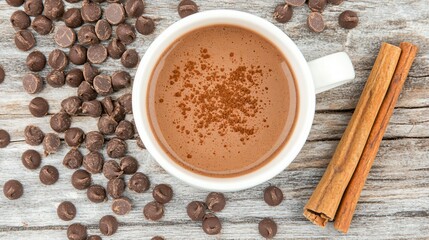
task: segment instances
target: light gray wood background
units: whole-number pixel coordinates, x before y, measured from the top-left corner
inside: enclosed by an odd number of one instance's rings
[[[324,12],[327,28],[321,35],[310,32],[306,27],[307,7],[295,8],[293,19],[287,24],[274,23],[289,35],[299,47],[308,61],[338,51],[346,51],[351,57],[356,69],[357,77],[351,84],[317,95],[317,112],[309,139],[295,161],[277,177],[261,185],[245,191],[225,194],[229,201],[224,211],[218,214],[223,224],[222,234],[212,237],[204,234],[199,223],[191,222],[187,217],[185,207],[189,201],[204,199],[208,192],[195,189],[179,182],[161,169],[145,150],[138,149],[134,141],[128,141],[131,155],[139,159],[141,166],[140,171],[148,174],[153,184],[166,183],[173,185],[175,194],[173,201],[166,205],[166,215],[160,222],[150,222],[144,219],[141,208],[152,198],[150,193],[138,194],[126,192],[134,201],[134,210],[126,216],[118,216],[121,225],[116,235],[102,239],[148,239],[157,234],[169,239],[260,239],[256,225],[262,217],[273,217],[279,226],[277,239],[294,238],[345,238],[356,239],[429,238],[429,97],[429,0],[381,0],[377,1],[366,0],[362,1],[347,1],[340,6],[329,6]],[[410,41],[420,46],[420,52],[411,71],[357,208],[350,232],[346,235],[336,232],[331,225],[324,229],[314,226],[302,216],[302,209],[323,173],[349,120],[382,41],[398,44],[402,41]],[[98,221],[104,214],[110,214],[110,203],[94,204],[87,200],[85,192],[74,190],[69,181],[72,171],[62,166],[61,161],[68,148],[63,147],[60,152],[43,159],[43,163],[56,165],[60,172],[60,179],[54,186],[43,186],[38,179],[38,171],[29,171],[22,166],[20,158],[23,151],[30,148],[23,140],[23,130],[27,124],[40,125],[45,132],[49,132],[49,117],[37,119],[30,116],[27,105],[33,97],[22,90],[21,78],[27,71],[24,64],[27,53],[16,50],[12,40],[14,32],[9,22],[10,15],[16,10],[0,0],[0,63],[6,69],[7,79],[0,86],[0,127],[9,131],[13,141],[8,148],[0,149],[0,187],[9,179],[18,179],[24,184],[25,194],[20,200],[10,201],[0,194],[0,239],[66,239],[66,230],[69,223],[59,220],[56,214],[56,208],[61,201],[70,200],[77,206],[78,212],[73,222],[80,222],[88,226],[90,234],[99,234]],[[142,56],[151,41],[168,26],[179,19],[176,9],[178,0],[146,0],[146,14],[156,19],[156,33],[150,36],[139,36],[134,45]],[[223,0],[209,1],[197,0],[201,10],[225,8],[247,11],[272,21],[272,10],[279,1],[254,0]],[[75,89],[67,87],[56,89],[46,86],[42,93],[36,94],[50,101],[50,115],[60,110],[60,100],[75,93]],[[284,191],[285,199],[279,207],[269,207],[262,200],[262,190],[271,183],[278,186]],[[347,9],[358,11],[361,25],[352,30],[341,29],[337,22],[338,14]],[[37,36],[37,49],[47,54],[56,47],[51,36]],[[82,127],[85,131],[96,130],[96,119],[88,117],[73,118],[73,126]],[[106,74],[123,68],[119,62],[109,59],[101,68]],[[105,178],[100,175],[94,177],[94,183],[106,184]],[[117,95],[131,90],[127,89]]]

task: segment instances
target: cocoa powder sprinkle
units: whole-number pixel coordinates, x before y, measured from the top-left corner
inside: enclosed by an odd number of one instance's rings
[[[198,138],[200,143],[204,142],[206,136],[216,133],[223,136],[230,132],[238,133],[242,136],[239,140],[244,144],[257,132],[258,128],[257,123],[252,120],[267,104],[255,94],[259,91],[263,93],[267,93],[268,89],[259,87],[263,80],[265,67],[241,64],[234,69],[225,70],[224,66],[213,65],[209,51],[205,48],[200,48],[199,62],[191,61],[184,62],[182,66],[176,66],[169,76],[169,85],[181,84],[178,91],[174,92],[174,96],[177,100],[177,108],[183,119],[187,119],[192,114],[195,120],[190,130],[187,127],[176,124],[181,122],[180,119],[173,119],[172,122],[176,127],[177,131],[181,133],[191,134],[191,130]],[[230,52],[229,57],[236,61],[242,61],[239,57],[235,58],[235,52]],[[164,103],[161,97],[157,102]],[[188,154],[188,158],[192,157]]]

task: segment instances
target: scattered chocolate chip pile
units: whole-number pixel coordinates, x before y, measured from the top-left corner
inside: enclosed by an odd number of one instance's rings
[[[273,17],[277,22],[281,23],[285,23],[291,20],[293,13],[293,7],[299,7],[307,4],[310,11],[307,20],[307,25],[311,31],[318,33],[322,32],[325,28],[325,21],[322,14],[328,3],[334,5],[340,5],[345,0],[285,0],[285,4],[280,4],[275,7]],[[359,20],[356,12],[348,10],[339,15],[338,22],[341,27],[346,29],[350,29],[355,28],[358,24]]]
[[[208,194],[205,202],[199,201],[194,201],[190,202],[187,206],[187,213],[190,219],[194,221],[202,221],[202,228],[205,233],[209,235],[215,235],[221,233],[222,225],[220,219],[213,213],[222,211],[225,207],[226,203],[226,199],[222,193],[212,192]]]
[[[69,9],[62,0],[5,0],[10,5],[16,7],[23,5],[23,10],[17,10],[10,17],[11,24],[17,31],[14,37],[14,43],[20,51],[29,51],[37,45],[34,33],[41,35],[52,35],[52,40],[60,48],[52,50],[47,57],[42,52],[35,50],[29,53],[26,59],[26,65],[29,71],[22,78],[23,89],[30,94],[43,92],[45,81],[50,87],[57,88],[66,86],[76,88],[76,96],[68,97],[61,101],[61,112],[51,114],[50,123],[53,132],[45,133],[37,126],[29,125],[24,130],[25,140],[28,145],[34,146],[43,145],[45,155],[54,154],[66,145],[70,149],[62,159],[62,164],[68,169],[74,171],[70,180],[72,186],[79,191],[85,190],[88,200],[94,203],[101,203],[112,199],[111,208],[113,213],[120,216],[128,214],[133,208],[132,200],[123,194],[126,188],[137,193],[144,193],[148,191],[151,183],[147,175],[138,171],[139,163],[134,157],[127,155],[127,140],[136,139],[138,147],[145,148],[135,129],[133,122],[125,119],[127,114],[132,114],[131,94],[126,93],[114,100],[110,95],[130,86],[132,78],[128,72],[119,70],[110,75],[103,74],[102,65],[108,57],[120,61],[125,68],[135,68],[140,60],[136,50],[126,48],[138,38],[137,33],[147,35],[154,32],[155,22],[149,16],[143,16],[145,5],[143,0],[108,0],[104,8],[100,4],[105,0],[67,0]],[[222,193],[211,192],[204,201],[194,201],[188,204],[186,211],[191,221],[201,221],[203,231],[210,235],[220,234],[222,227],[221,220],[214,214],[225,209],[226,199]],[[143,216],[150,221],[159,221],[164,215],[166,206],[173,198],[173,189],[167,183],[154,186],[152,193],[153,201],[148,202],[143,209]],[[61,178],[56,166],[42,164],[42,155],[38,152],[30,149],[21,154],[22,165],[29,170],[39,170],[39,179],[42,184],[49,185],[55,184]],[[88,236],[87,227],[79,223],[72,223],[67,230],[67,238],[74,240],[98,240],[102,238],[96,234]],[[292,6],[302,6],[305,0],[287,0],[285,5],[277,6],[274,18],[280,22],[288,22],[292,16]],[[35,117],[40,118],[49,114],[49,102],[41,97],[34,97],[28,105],[29,112]],[[99,231],[102,235],[111,236],[118,231],[119,223],[114,215],[106,215],[99,220]],[[73,116],[83,115],[98,119],[98,131],[84,132],[81,128],[73,127]],[[63,201],[57,207],[56,211],[59,219],[71,222],[78,214],[77,208],[71,201]],[[24,193],[23,185],[18,180],[8,180],[3,187],[3,193],[9,200],[19,199]],[[264,192],[264,199],[270,207],[279,205],[284,198],[280,189],[270,185]],[[266,218],[259,222],[259,233],[266,238],[273,238],[277,232],[277,225],[272,219]],[[198,5],[193,0],[181,0],[177,7],[178,15],[183,18],[198,12]],[[355,12],[347,11],[340,15],[340,26],[349,29],[355,27],[359,21]],[[316,15],[323,11],[326,1],[309,1],[309,7]],[[0,148],[7,147],[10,142],[10,135],[4,130],[0,130]],[[103,174],[108,181],[106,186],[92,183],[92,174]],[[309,25],[315,31],[324,30],[323,19],[322,24],[312,19]],[[47,65],[52,69],[46,76],[38,75]],[[5,70],[0,65],[0,84],[5,80]],[[111,159],[105,160],[102,153],[104,149]],[[78,148],[85,148],[90,152],[83,155]],[[162,236],[155,236],[151,240],[163,240]],[[131,175],[128,181],[124,181],[124,175]],[[343,1],[328,1],[333,4],[338,4]]]
[[[263,195],[264,201],[270,206],[276,206],[280,205],[284,198],[283,193],[280,188],[279,188],[275,186],[269,186],[264,190]],[[258,228],[259,232],[262,237],[270,239],[274,237],[277,233],[277,225],[273,219],[269,218],[263,218],[259,223]]]

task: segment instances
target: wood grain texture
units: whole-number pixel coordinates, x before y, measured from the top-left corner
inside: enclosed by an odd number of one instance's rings
[[[256,225],[262,217],[273,217],[280,227],[276,239],[302,239],[315,238],[356,239],[429,238],[429,114],[429,11],[427,0],[385,0],[375,1],[365,0],[361,1],[347,1],[341,6],[329,6],[324,13],[327,29],[321,34],[313,34],[306,28],[307,7],[295,8],[292,20],[286,24],[274,23],[289,35],[302,51],[308,61],[338,51],[346,51],[351,57],[356,69],[357,77],[352,83],[318,95],[316,116],[309,139],[296,160],[276,178],[249,190],[226,194],[228,201],[226,209],[217,215],[223,220],[222,235],[211,237],[204,234],[199,223],[192,222],[187,218],[185,208],[189,201],[205,199],[207,192],[193,188],[179,182],[161,169],[145,150],[138,149],[134,140],[128,141],[130,154],[139,159],[141,165],[140,170],[150,177],[152,184],[166,183],[174,185],[175,197],[166,207],[166,214],[162,221],[154,223],[143,219],[142,208],[152,198],[150,193],[137,194],[126,192],[134,201],[135,208],[129,215],[117,217],[121,224],[117,234],[102,239],[129,239],[135,235],[140,239],[148,239],[158,234],[170,239],[260,239]],[[388,128],[377,158],[361,197],[348,235],[339,234],[330,224],[326,229],[321,229],[308,222],[302,215],[302,209],[321,177],[349,120],[370,71],[382,40],[396,45],[405,40],[418,44],[420,50]],[[16,178],[23,183],[25,191],[23,198],[16,201],[10,201],[0,195],[0,239],[66,239],[66,229],[69,223],[61,221],[56,216],[56,207],[62,200],[70,200],[76,204],[78,211],[75,221],[88,225],[90,234],[99,234],[98,221],[104,214],[110,214],[110,203],[94,204],[87,200],[85,192],[74,190],[69,181],[72,172],[61,165],[61,161],[68,148],[63,145],[60,152],[43,159],[43,163],[56,165],[60,172],[60,181],[51,186],[43,186],[38,179],[38,170],[30,171],[22,166],[20,156],[28,147],[42,151],[41,147],[29,147],[23,140],[23,129],[30,123],[41,126],[42,130],[49,133],[49,117],[38,119],[30,117],[27,105],[33,97],[22,90],[21,78],[27,70],[24,64],[27,53],[16,50],[13,43],[13,31],[8,19],[16,9],[8,6],[4,1],[0,1],[0,63],[6,69],[7,79],[0,86],[0,128],[9,130],[13,142],[7,149],[0,149],[0,187],[9,179]],[[142,55],[154,38],[168,26],[179,19],[176,9],[177,0],[146,0],[146,15],[153,17],[157,25],[155,33],[149,36],[138,35],[138,40],[131,45]],[[247,11],[272,21],[272,10],[279,1],[218,0],[214,1],[197,0],[201,11],[212,9],[226,8]],[[76,90],[68,87],[56,89],[47,86],[39,95],[50,101],[50,115],[60,110],[60,99],[75,94]],[[279,186],[285,194],[285,200],[279,207],[269,207],[262,200],[262,190],[271,183]],[[337,17],[345,9],[358,11],[361,25],[351,31],[338,28]],[[47,54],[56,47],[51,36],[37,36],[37,49]],[[73,126],[81,127],[87,131],[96,129],[96,119],[80,116],[73,119]],[[123,68],[119,61],[109,59],[100,69],[107,74]],[[101,174],[94,177],[94,183],[107,183]],[[115,94],[118,96],[131,90],[127,89]],[[41,73],[46,76],[48,69]],[[136,70],[128,70],[133,75]]]

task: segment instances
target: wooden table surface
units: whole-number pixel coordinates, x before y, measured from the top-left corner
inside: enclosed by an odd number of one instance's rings
[[[277,239],[294,238],[345,238],[356,239],[429,238],[429,20],[429,0],[397,0],[359,1],[347,1],[339,6],[328,6],[324,13],[327,27],[323,33],[317,34],[311,32],[306,28],[307,7],[296,8],[291,22],[284,24],[274,23],[289,35],[302,51],[308,61],[338,51],[346,51],[352,59],[356,70],[356,79],[351,83],[324,93],[317,95],[317,111],[309,139],[295,161],[282,173],[268,182],[248,190],[226,194],[228,201],[225,210],[218,214],[223,224],[222,234],[212,237],[204,234],[199,223],[189,221],[185,208],[191,200],[203,200],[208,192],[193,188],[179,182],[161,169],[148,152],[137,147],[134,140],[128,141],[129,153],[140,161],[140,170],[150,177],[152,184],[167,183],[174,186],[175,197],[166,207],[165,217],[160,222],[150,222],[144,219],[141,208],[152,199],[151,193],[137,194],[127,191],[126,195],[134,200],[134,209],[129,215],[117,217],[121,224],[117,234],[102,239],[148,239],[158,234],[168,239],[260,239],[256,224],[264,217],[273,217],[278,224]],[[30,148],[42,151],[42,147],[31,147],[24,142],[23,131],[27,124],[39,125],[44,132],[50,132],[49,121],[50,117],[34,118],[29,114],[28,103],[34,97],[23,91],[21,80],[26,71],[25,60],[28,53],[17,50],[13,43],[14,30],[9,23],[9,17],[16,10],[0,0],[0,63],[6,69],[7,79],[0,86],[0,127],[10,132],[13,141],[6,149],[0,149],[0,187],[9,179],[18,179],[24,184],[25,194],[20,200],[10,201],[0,194],[0,239],[66,239],[66,230],[69,223],[59,220],[56,214],[56,208],[61,201],[68,200],[74,202],[79,212],[73,222],[80,222],[88,226],[89,234],[99,234],[98,221],[103,215],[111,214],[110,203],[94,204],[88,201],[85,191],[77,191],[70,184],[71,171],[62,166],[62,159],[68,148],[63,145],[60,152],[43,159],[43,164],[54,164],[60,171],[60,180],[52,186],[43,186],[38,179],[38,170],[31,171],[24,168],[20,159],[22,152]],[[398,44],[402,41],[409,41],[419,45],[420,51],[408,78],[362,195],[349,234],[343,235],[335,231],[331,223],[325,230],[317,227],[302,217],[302,209],[321,177],[350,118],[382,41]],[[156,32],[149,36],[138,35],[138,40],[131,46],[137,48],[141,55],[156,36],[179,18],[176,10],[177,0],[146,0],[146,15],[154,18],[156,22]],[[197,0],[201,11],[212,9],[226,8],[247,11],[273,22],[272,11],[278,1],[256,0],[223,0],[209,1]],[[59,111],[61,98],[74,95],[76,90],[69,87],[55,89],[48,86],[38,95],[46,98],[50,105],[50,115]],[[277,207],[268,207],[262,199],[262,190],[270,184],[278,185],[283,191],[286,199]],[[338,27],[337,16],[346,9],[358,11],[361,25],[351,31]],[[37,49],[47,54],[56,47],[53,41],[53,34],[42,36],[37,35]],[[86,131],[96,130],[96,119],[82,116],[73,118],[72,126],[80,127]],[[101,68],[104,73],[110,74],[114,71],[122,69],[120,62],[109,59]],[[106,184],[105,178],[100,174],[93,177],[95,183]],[[132,89],[114,94],[118,96]],[[47,67],[41,75],[47,75]],[[135,74],[135,68],[129,72]]]

